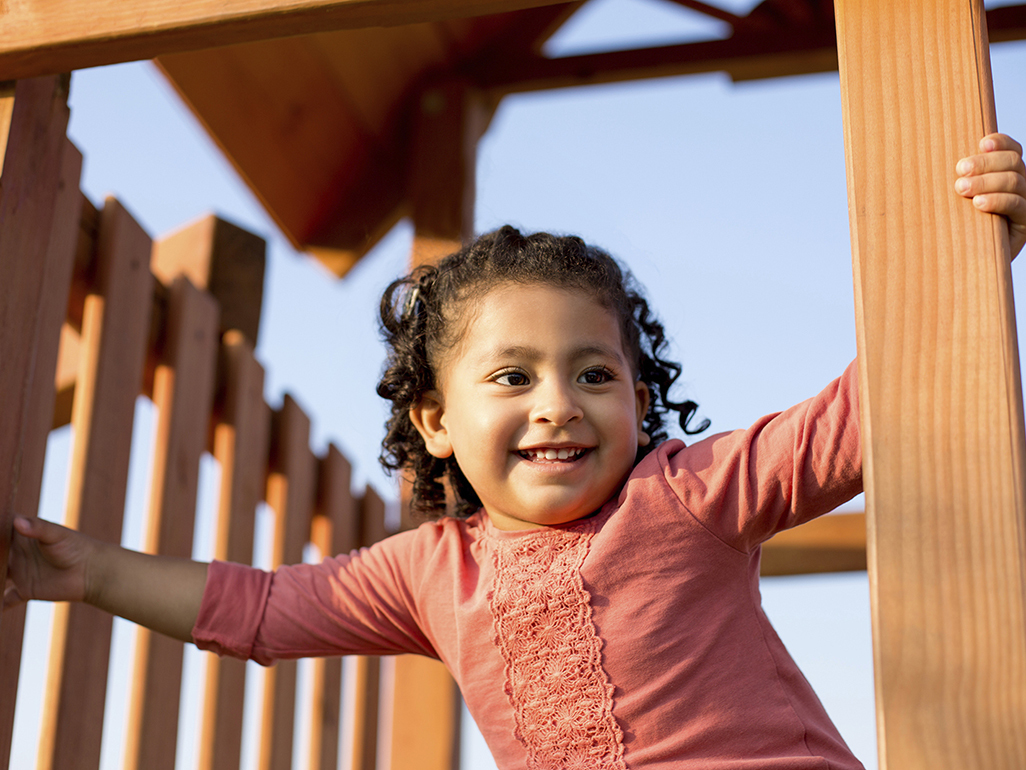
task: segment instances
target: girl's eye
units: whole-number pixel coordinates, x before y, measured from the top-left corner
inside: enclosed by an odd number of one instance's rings
[[[517,387],[527,385],[529,381],[527,377],[523,372],[513,370],[500,373],[492,380],[498,383],[504,385]]]
[[[581,374],[577,380],[583,384],[594,385],[598,385],[606,383],[613,379],[613,373],[604,368],[588,370]]]

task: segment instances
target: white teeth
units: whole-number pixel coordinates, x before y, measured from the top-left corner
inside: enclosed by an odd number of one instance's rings
[[[546,449],[536,449],[524,450],[522,453],[523,456],[534,461],[574,460],[583,454],[586,450],[582,448],[550,448]]]

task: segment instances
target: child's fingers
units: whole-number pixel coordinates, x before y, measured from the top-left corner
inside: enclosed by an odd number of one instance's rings
[[[1007,135],[999,133],[993,133],[982,138],[979,145],[983,152],[991,152],[997,150],[1010,150],[1022,156],[1023,148],[1016,140]]]
[[[961,159],[956,166],[956,171],[961,178],[970,178],[987,174],[1007,172],[1021,174],[1025,173],[1021,152],[1010,149],[1002,149]]]

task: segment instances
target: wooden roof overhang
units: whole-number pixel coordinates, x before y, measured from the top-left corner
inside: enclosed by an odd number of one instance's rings
[[[485,124],[503,96],[511,93],[675,75],[722,71],[736,81],[836,70],[837,55],[833,0],[764,0],[743,17],[699,0],[672,0],[693,12],[726,25],[724,38],[630,50],[552,58],[542,54],[542,45],[583,3],[539,5],[533,0],[427,0],[385,3],[378,0],[264,2],[239,0],[229,12],[210,0],[190,0],[172,5],[151,0],[130,0],[88,8],[89,24],[85,23],[83,5],[65,8],[62,0],[28,11],[32,2],[10,4],[0,27],[0,79],[154,56],[156,61],[294,246],[317,255],[336,275],[342,275],[413,207],[412,152],[418,110],[440,109],[453,90],[473,93],[479,107],[477,124]],[[987,11],[991,41],[1026,38],[1026,3]]]

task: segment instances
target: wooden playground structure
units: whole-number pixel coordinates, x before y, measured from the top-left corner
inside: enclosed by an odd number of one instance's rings
[[[414,261],[434,259],[471,233],[475,150],[500,99],[513,92],[722,70],[739,80],[840,69],[853,252],[868,513],[825,518],[778,537],[764,548],[763,574],[870,569],[881,769],[1022,770],[1026,762],[1026,442],[1007,245],[1001,226],[950,196],[951,168],[995,125],[987,40],[1026,39],[1026,3],[986,11],[978,0],[896,3],[883,0],[766,0],[742,17],[698,0],[672,0],[729,25],[725,39],[550,60],[539,53],[541,43],[582,4],[523,0],[274,0],[84,3],[67,0],[0,1],[0,543],[4,565],[12,516],[37,511],[47,435],[55,426],[74,425],[67,521],[95,537],[120,542],[135,398],[147,394],[159,410],[147,546],[152,552],[191,555],[200,456],[208,450],[222,466],[216,545],[217,558],[251,561],[255,507],[264,500],[275,513],[274,563],[299,562],[307,542],[328,553],[349,550],[385,537],[383,502],[372,490],[352,494],[348,462],[333,446],[319,458],[309,448],[310,419],[290,398],[276,411],[263,401],[263,370],[253,356],[263,297],[264,245],[259,238],[213,216],[153,241],[113,197],[96,206],[79,189],[82,156],[66,137],[68,78],[58,73],[112,62],[154,58],[292,243],[342,277],[402,216],[414,222]],[[316,662],[309,768],[443,770],[458,766],[459,708],[454,683],[434,661],[407,657],[354,662],[343,716],[339,660]],[[57,608],[38,769],[97,768],[99,760],[112,619],[85,605]],[[124,768],[174,768],[182,644],[140,629]],[[239,767],[244,663],[210,657],[205,688],[201,767]],[[265,678],[259,768],[291,768],[297,666],[281,662]],[[0,624],[0,767],[8,767],[24,624],[24,609],[5,613]],[[349,723],[352,741],[340,740],[340,718]]]

